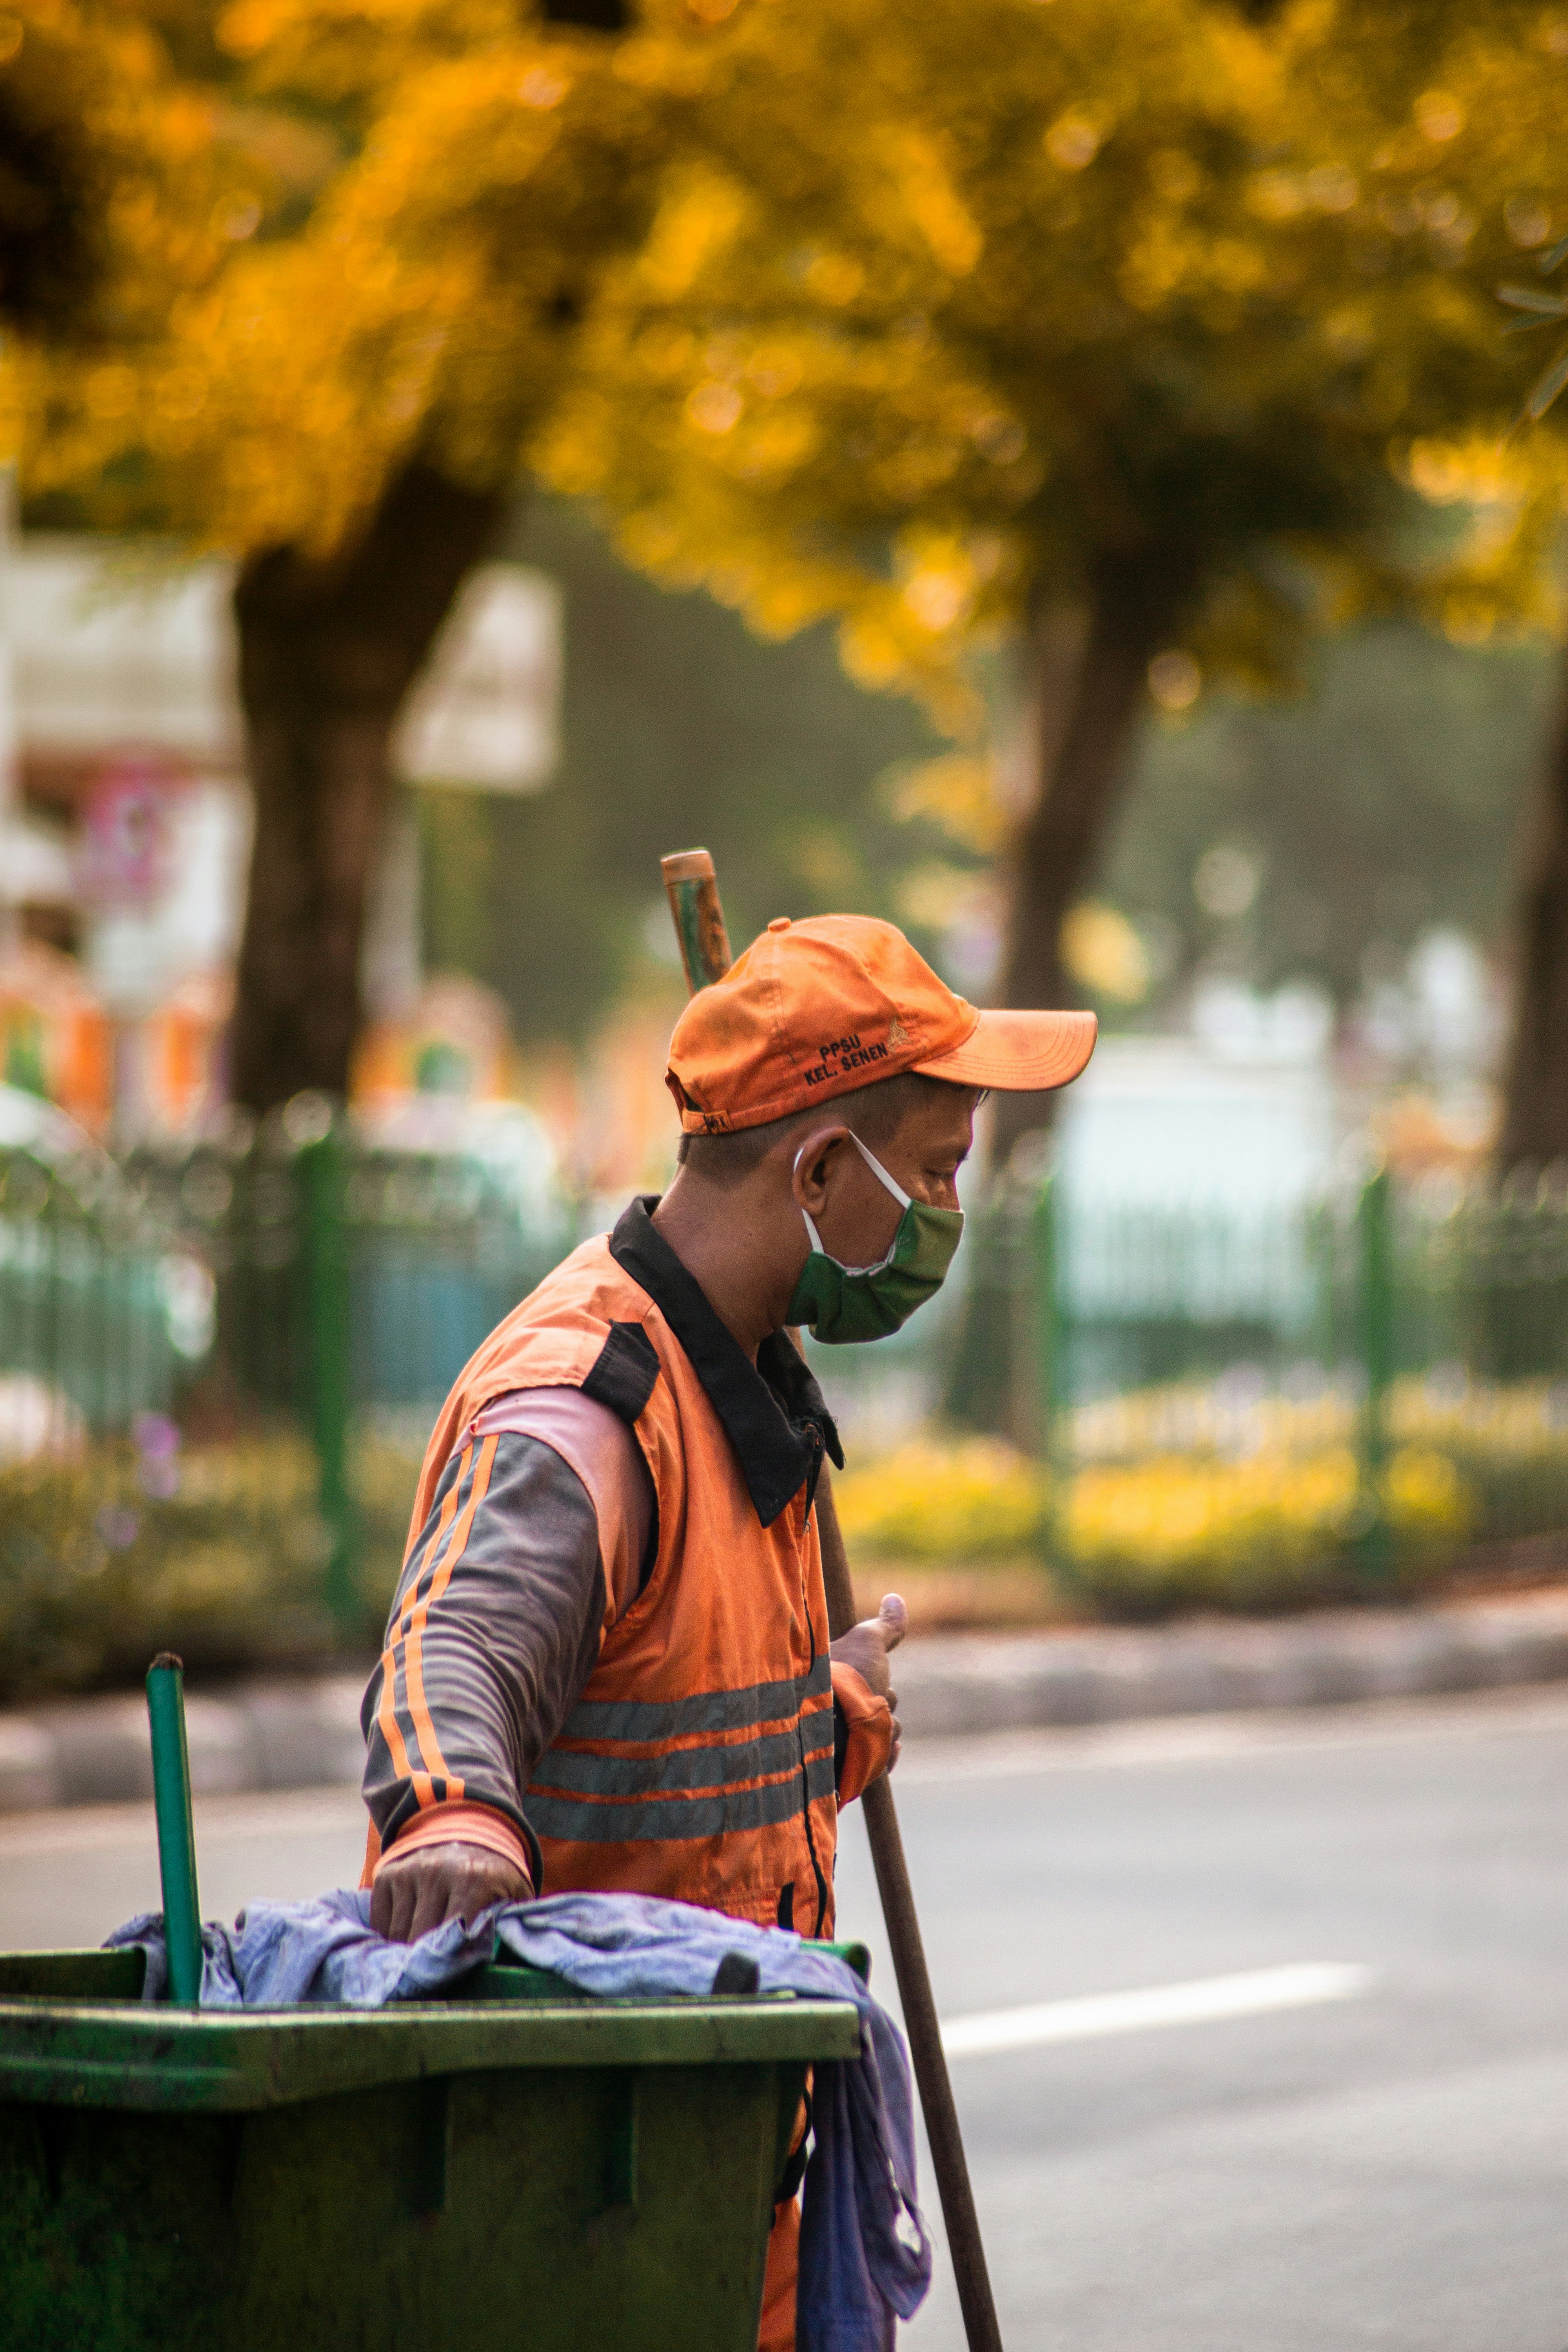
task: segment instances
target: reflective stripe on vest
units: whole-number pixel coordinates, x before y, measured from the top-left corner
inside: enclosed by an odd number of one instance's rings
[[[797,1761],[785,1779],[742,1790],[628,1804],[559,1798],[531,1787],[527,1801],[529,1817],[540,1836],[565,1842],[617,1844],[720,1837],[777,1825],[805,1812],[806,1801],[832,1797],[834,1788],[830,1717],[826,1749],[810,1757],[805,1782]]]
[[[557,1738],[583,1741],[655,1742],[692,1735],[738,1729],[767,1722],[793,1719],[810,1699],[828,1696],[831,1691],[830,1657],[819,1655],[805,1676],[763,1683],[741,1689],[703,1692],[671,1702],[579,1700]]]
[[[804,1678],[695,1695],[675,1702],[580,1702],[568,1718],[560,1739],[594,1741],[594,1747],[555,1746],[540,1760],[526,1797],[528,1813],[540,1834],[563,1841],[597,1843],[708,1837],[777,1824],[805,1811],[805,1803],[833,1793],[834,1721],[829,1660],[822,1656]],[[786,1727],[739,1740],[702,1740],[701,1735],[782,1722]],[[626,1752],[648,1743],[661,1743],[654,1754]],[[665,1744],[683,1738],[698,1744],[677,1747]]]

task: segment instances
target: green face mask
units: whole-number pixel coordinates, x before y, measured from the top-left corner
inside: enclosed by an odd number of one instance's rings
[[[785,1319],[791,1325],[809,1325],[816,1340],[829,1344],[865,1342],[892,1334],[941,1287],[962,1236],[963,1214],[913,1202],[852,1132],[849,1139],[887,1190],[901,1203],[903,1212],[888,1255],[879,1264],[868,1267],[847,1267],[824,1252],[814,1221],[803,1211],[812,1249],[800,1274]]]

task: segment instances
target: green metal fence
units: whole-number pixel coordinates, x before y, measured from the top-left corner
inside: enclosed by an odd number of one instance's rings
[[[418,1464],[435,1410],[467,1357],[574,1241],[568,1205],[510,1156],[504,1133],[481,1149],[419,1151],[374,1147],[313,1097],[263,1125],[179,1150],[145,1148],[114,1162],[76,1139],[0,1150],[0,1687],[39,1675],[74,1681],[120,1672],[174,1623],[188,1654],[206,1662],[313,1653],[378,1629],[400,1558]]]
[[[112,1160],[40,1110],[37,1136],[0,1138],[0,1687],[117,1675],[175,1635],[194,1662],[284,1657],[374,1635],[397,1570],[419,1460],[436,1408],[468,1353],[577,1238],[571,1207],[507,1132],[444,1151],[376,1145],[312,1097],[258,1129]],[[1005,1433],[1038,1465],[1043,1555],[1106,1605],[1271,1604],[1337,1588],[1373,1592],[1460,1551],[1568,1538],[1568,1186],[1560,1171],[1509,1183],[1396,1185],[1384,1174],[1311,1202],[1130,1204],[1070,1199],[1055,1183],[1012,1185],[973,1215],[954,1284],[901,1335],[869,1350],[812,1349],[862,1461],[933,1418]]]
[[[1399,1188],[1380,1170],[1358,1185],[1302,1203],[1223,1202],[1162,1209],[1071,1200],[1054,1183],[1006,1192],[976,1219],[969,1306],[946,1370],[945,1405],[953,1420],[1005,1433],[1046,1467],[1050,1502],[1049,1550],[1070,1570],[1075,1547],[1096,1559],[1134,1549],[1138,1514],[1164,1516],[1143,1547],[1152,1559],[1184,1517],[1217,1551],[1245,1520],[1255,1548],[1334,1540],[1366,1588],[1388,1582],[1406,1558],[1568,1535],[1568,1180],[1559,1169],[1496,1185],[1446,1178]]]

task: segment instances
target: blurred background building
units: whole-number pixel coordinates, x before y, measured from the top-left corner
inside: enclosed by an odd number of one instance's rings
[[[226,1106],[224,1041],[243,919],[251,823],[236,667],[230,565],[178,560],[160,548],[46,533],[19,535],[7,504],[0,534],[0,994],[5,1082],[46,1093],[93,1133],[132,1142],[149,1134],[196,1132]],[[560,665],[558,598],[549,580],[521,565],[497,562],[471,577],[398,729],[395,768],[405,791],[394,808],[375,878],[363,957],[364,1092],[377,1100],[421,1092],[490,1099],[516,1092],[504,1011],[479,982],[425,989],[420,836],[406,788],[518,794],[538,789],[555,766]]]

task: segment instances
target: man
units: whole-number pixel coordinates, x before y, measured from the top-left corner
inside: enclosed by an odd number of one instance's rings
[[[962,1229],[955,1183],[984,1091],[1054,1087],[1078,1075],[1093,1049],[1094,1016],[1079,1013],[979,1013],[952,993],[890,925],[839,916],[772,923],[718,984],[698,992],[675,1029],[667,1076],[683,1126],[678,1177],[662,1201],[634,1201],[611,1234],[585,1243],[505,1320],[459,1375],[427,1450],[385,1649],[364,1700],[373,1925],[395,1939],[541,1890],[632,1891],[688,1901],[811,1937],[831,1936],[837,1811],[898,1756],[888,1656],[906,1629],[900,1600],[830,1644],[813,1500],[824,1454],[843,1466],[832,1418],[784,1327],[807,1324],[830,1342],[884,1336],[940,1285]],[[762,2342],[765,2352],[794,2344],[794,2201],[773,2231]]]

